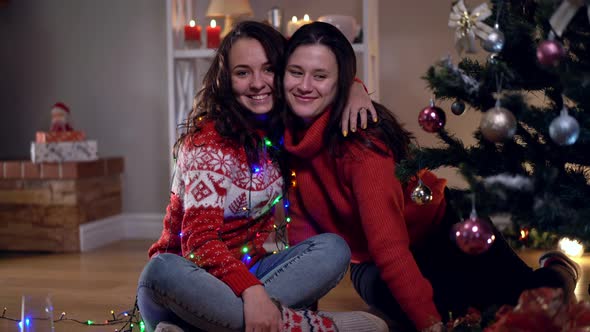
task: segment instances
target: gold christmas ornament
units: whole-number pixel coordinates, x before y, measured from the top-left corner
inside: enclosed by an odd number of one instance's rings
[[[429,187],[424,184],[421,179],[419,179],[418,184],[413,190],[411,194],[411,198],[413,202],[419,205],[422,205],[427,204],[432,201],[433,198],[432,193]]]
[[[516,132],[517,124],[516,119],[512,113],[505,108],[504,108],[497,105],[483,114],[481,119],[480,128],[482,134],[488,141],[498,143],[512,138]]]
[[[490,33],[494,32],[494,29],[482,22],[492,15],[492,11],[488,7],[487,3],[482,3],[470,12],[467,9],[463,0],[459,0],[454,5],[449,16],[448,26],[451,28],[455,28],[455,47],[460,55],[464,50],[468,53],[476,53],[475,39],[477,37],[483,40],[487,40]]]

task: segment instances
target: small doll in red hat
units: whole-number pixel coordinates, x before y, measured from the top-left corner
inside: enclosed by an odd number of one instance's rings
[[[70,110],[65,104],[61,102],[56,102],[53,106],[51,110],[51,126],[50,131],[71,131],[74,129],[69,125],[69,120]]]

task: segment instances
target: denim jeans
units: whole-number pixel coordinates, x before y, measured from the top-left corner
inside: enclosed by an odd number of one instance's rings
[[[178,255],[165,253],[152,258],[145,267],[139,279],[138,292],[138,305],[147,330],[151,332],[160,321],[169,321],[181,327],[186,331],[193,331],[197,329],[208,331],[239,331],[244,329],[243,302],[226,284],[193,263]],[[347,270],[350,259],[350,250],[344,240],[337,235],[327,233],[312,237],[279,253],[267,256],[255,264],[250,270],[263,284],[269,296],[292,308],[303,308],[312,304],[337,285]]]

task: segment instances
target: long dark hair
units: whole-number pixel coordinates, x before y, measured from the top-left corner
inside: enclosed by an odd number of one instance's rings
[[[324,146],[329,147],[331,153],[336,156],[341,156],[344,142],[351,140],[362,144],[382,154],[392,153],[398,161],[408,157],[409,144],[413,138],[412,134],[403,128],[392,113],[383,105],[373,102],[379,118],[379,123],[369,123],[367,130],[352,135],[347,138],[342,136],[340,125],[346,103],[349,97],[349,93],[356,74],[356,57],[351,44],[339,29],[330,24],[321,22],[314,22],[303,26],[296,31],[288,41],[285,54],[286,62],[298,47],[306,45],[324,45],[333,52],[337,61],[338,75],[337,90],[328,122],[323,138]],[[304,125],[302,119],[298,118],[292,111],[285,112],[284,118],[286,125],[293,128],[299,128]],[[374,139],[383,141],[389,151],[381,149],[373,143]]]
[[[277,31],[269,25],[253,21],[245,21],[238,24],[222,41],[203,80],[203,86],[195,98],[196,103],[185,122],[181,125],[184,129],[174,148],[174,157],[178,155],[178,150],[187,136],[199,132],[206,121],[213,121],[216,129],[221,136],[231,139],[237,144],[244,146],[250,165],[258,162],[259,157],[258,153],[260,145],[264,143],[255,130],[259,128],[265,130],[273,145],[277,146],[283,134],[284,128],[281,118],[281,112],[284,104],[281,75],[276,75],[283,71],[284,50],[287,40]],[[241,38],[249,38],[257,40],[262,46],[270,64],[275,73],[273,97],[274,101],[273,108],[267,115],[267,120],[261,123],[255,121],[251,112],[238,103],[233,93],[231,83],[231,74],[229,66],[229,54],[234,44]],[[278,149],[272,149],[268,151],[275,161],[278,157]]]

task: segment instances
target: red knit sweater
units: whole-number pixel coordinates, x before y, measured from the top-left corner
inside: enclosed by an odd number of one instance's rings
[[[168,252],[182,255],[224,282],[239,296],[247,288],[261,282],[247,269],[266,254],[263,244],[273,228],[274,222],[272,204],[281,193],[283,181],[277,165],[268,162],[264,153],[261,152],[260,171],[253,173],[248,164],[244,148],[220,135],[215,131],[213,123],[207,123],[199,134],[187,137],[179,153],[172,185],[170,202],[168,206],[161,238],[148,249],[150,257],[156,253]],[[245,244],[248,248],[246,255],[242,250]]]
[[[323,135],[330,112],[326,111],[303,133],[295,133],[287,130],[285,136],[285,147],[292,156],[291,165],[296,173],[296,186],[289,192],[291,224],[289,231],[289,241],[294,244],[318,233],[329,232],[341,235],[351,247],[353,262],[374,261],[393,295],[419,330],[441,320],[433,301],[433,292],[429,281],[423,277],[410,251],[410,245],[420,240],[441,220],[445,210],[444,191],[446,180],[438,179],[430,172],[422,171],[420,177],[433,193],[433,202],[419,207],[410,200],[410,192],[416,185],[415,180],[404,189],[395,175],[395,165],[394,158],[381,155],[356,143],[347,143],[343,157],[334,158],[322,144]]]

